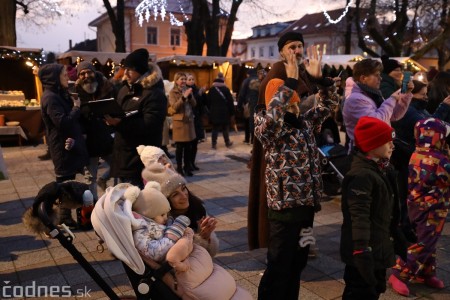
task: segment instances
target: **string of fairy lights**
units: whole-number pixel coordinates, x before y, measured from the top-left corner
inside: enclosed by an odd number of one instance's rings
[[[24,50],[24,51],[16,49],[2,48],[0,48],[0,59],[3,60],[9,59],[12,60],[24,60],[29,63],[26,64],[29,65],[36,66],[40,65],[45,62],[45,57],[42,53],[42,50],[38,51],[28,51]]]

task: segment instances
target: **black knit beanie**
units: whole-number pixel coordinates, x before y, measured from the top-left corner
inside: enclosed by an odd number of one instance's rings
[[[128,55],[125,59],[123,64],[125,68],[133,69],[135,71],[141,74],[145,74],[149,69],[148,63],[149,59],[149,54],[148,50],[144,48],[141,48],[134,51]]]
[[[402,68],[402,67],[401,63],[396,60],[392,59],[391,59],[387,56],[383,55],[381,58],[383,66],[383,73],[388,74],[397,68]]]
[[[278,48],[280,52],[281,50],[287,42],[298,41],[302,42],[304,46],[304,42],[302,34],[298,32],[290,31],[285,33],[279,38],[278,43]]]

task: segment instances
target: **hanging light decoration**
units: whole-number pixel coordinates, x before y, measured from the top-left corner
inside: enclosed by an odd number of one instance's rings
[[[320,0],[320,6],[325,16],[330,23],[335,24],[339,23],[345,16],[348,12],[350,5],[354,4],[353,3],[353,0],[350,0],[346,6],[342,14],[336,19],[335,20],[331,19],[331,18],[324,6],[322,0]]]
[[[155,21],[160,14],[161,20],[164,21],[167,14],[167,0],[144,0],[135,8],[135,16],[137,17],[139,25],[142,27],[143,25],[144,19],[148,22],[150,19],[152,13]],[[183,22],[178,20],[173,14],[172,11],[168,13],[171,25],[178,26],[182,26]],[[180,2],[179,0],[178,2],[180,9],[186,21],[188,19]]]

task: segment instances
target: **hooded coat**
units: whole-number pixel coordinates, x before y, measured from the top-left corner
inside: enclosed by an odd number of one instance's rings
[[[58,64],[49,64],[40,67],[38,74],[42,84],[44,91],[41,101],[41,112],[46,132],[47,142],[53,163],[56,176],[71,176],[82,171],[84,166],[88,164],[88,155],[79,120],[80,116],[80,109],[74,106],[72,101],[69,96],[67,89],[62,86],[60,82],[60,74],[65,66]],[[71,138],[75,140],[74,146],[69,150],[65,150],[65,142],[67,138]]]
[[[138,113],[128,117],[123,118],[119,124],[115,127],[116,132],[113,149],[113,156],[111,170],[112,177],[132,177],[136,178],[140,177],[144,166],[136,149],[140,145],[144,145],[161,147],[163,125],[167,112],[167,99],[165,93],[164,86],[160,69],[156,64],[150,63],[150,71],[145,74],[136,82],[130,85],[127,83],[118,91],[117,101],[123,110],[127,112],[137,110]]]

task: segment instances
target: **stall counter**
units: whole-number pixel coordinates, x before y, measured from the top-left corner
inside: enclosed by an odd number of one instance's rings
[[[44,135],[44,125],[42,119],[40,108],[38,105],[33,107],[0,107],[0,115],[5,115],[5,122],[14,121],[20,122],[20,125],[28,138],[30,142],[38,143],[41,142]]]

